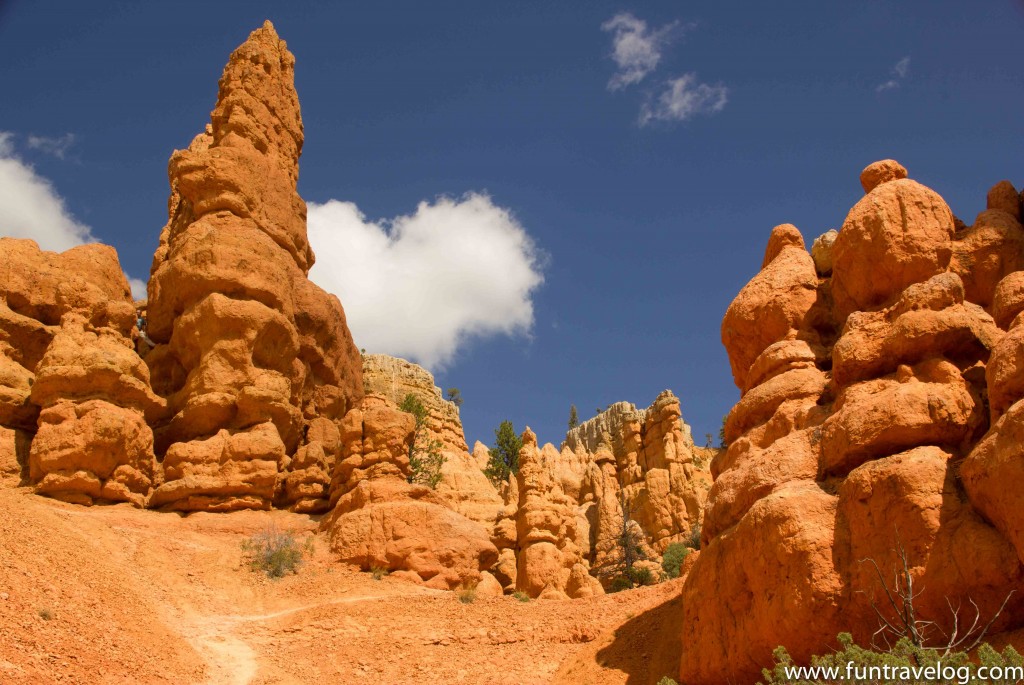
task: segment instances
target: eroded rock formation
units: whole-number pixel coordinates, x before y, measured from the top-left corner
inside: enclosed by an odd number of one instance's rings
[[[484,475],[483,470],[486,465],[486,456],[481,460],[469,453],[457,405],[442,396],[441,389],[435,385],[433,376],[425,369],[404,359],[381,354],[364,354],[363,359],[363,382],[366,395],[376,394],[386,399],[390,406],[397,408],[409,394],[421,401],[427,412],[426,425],[429,440],[439,442],[444,461],[441,472],[442,477],[435,492],[455,511],[489,528],[493,525],[505,504],[495,488]]]
[[[113,248],[95,244],[80,246],[59,254],[41,251],[32,240],[0,238],[0,472],[8,482],[32,483],[39,492],[67,501],[89,504],[95,501],[128,501],[142,507],[156,476],[152,432],[148,424],[162,412],[165,403],[150,390],[149,370],[134,350],[136,316],[128,284]]]
[[[496,545],[512,547],[506,522],[515,522],[515,574],[505,570],[503,577],[530,596],[573,598],[602,592],[619,555],[616,539],[622,529],[624,505],[642,536],[649,560],[655,561],[670,543],[683,540],[700,521],[710,477],[704,464],[696,463],[689,427],[682,422],[678,399],[669,391],[664,391],[646,411],[625,402],[618,403],[568,433],[560,451],[550,444],[539,447],[534,433],[526,430],[518,475],[506,495],[511,505],[496,527]]]
[[[218,100],[209,125],[186,150],[175,152],[170,161],[170,216],[154,258],[149,286],[148,333],[157,346],[147,355],[155,391],[168,401],[167,416],[156,425],[156,448],[165,458],[165,481],[152,493],[152,506],[182,510],[290,506],[298,510],[315,511],[326,509],[330,471],[341,450],[332,423],[340,420],[362,397],[361,364],[339,301],[310,282],[307,275],[314,258],[306,237],[306,207],[296,190],[303,129],[294,82],[294,58],[268,21],[232,54],[221,79]]]
[[[397,406],[401,405],[406,396],[411,394],[422,402],[427,412],[427,426],[434,437],[442,442],[444,451],[468,451],[458,407],[454,403],[443,398],[441,389],[435,385],[434,378],[427,370],[418,365],[403,359],[383,354],[364,354],[362,359],[363,385],[366,394],[374,393],[385,397]]]
[[[851,210],[837,235],[816,240],[813,260],[796,228],[786,224],[773,229],[761,272],[739,293],[723,319],[722,335],[742,397],[729,414],[725,428],[728,450],[713,462],[714,483],[708,499],[703,534],[705,544],[684,585],[681,680],[693,685],[756,682],[776,646],[784,644],[798,662],[829,650],[841,630],[866,645],[880,624],[872,604],[887,612],[885,589],[873,566],[891,580],[904,550],[916,588],[925,588],[915,602],[919,617],[949,633],[953,607],[977,606],[986,622],[1024,579],[1024,460],[1022,456],[1024,354],[1019,342],[1022,316],[1020,194],[1005,180],[989,192],[988,207],[969,228],[957,221],[939,194],[909,179],[901,164],[888,160],[868,166],[860,178],[866,194]],[[1024,625],[1024,599],[1014,595],[991,629],[995,633]]]
[[[348,413],[342,423],[342,456],[336,467],[331,487],[331,512],[321,525],[328,534],[331,548],[341,559],[358,565],[367,570],[375,568],[412,573],[412,577],[440,589],[451,589],[461,584],[479,582],[497,560],[498,554],[486,527],[459,514],[446,499],[430,488],[409,483],[410,468],[409,449],[414,437],[414,416],[398,409],[390,399],[382,395],[368,393],[359,406]]]
[[[664,392],[647,411],[622,402],[569,434],[561,449],[539,444],[527,428],[518,476],[497,489],[484,474],[489,450],[479,443],[469,452],[456,405],[444,399],[428,371],[398,358],[357,353],[340,302],[307,280],[314,258],[306,236],[305,205],[296,189],[304,132],[294,82],[294,58],[268,22],[232,54],[221,78],[217,103],[206,130],[169,160],[169,217],[153,260],[147,300],[135,304],[113,248],[90,244],[58,255],[40,251],[33,241],[0,238],[0,483],[33,485],[40,493],[77,503],[116,502],[187,512],[282,507],[326,515],[321,523],[338,558],[364,566],[392,569],[439,589],[475,582],[483,595],[519,590],[550,599],[603,593],[601,577],[611,562],[625,504],[654,566],[664,547],[688,534],[700,519],[707,483],[675,397]],[[427,407],[427,433],[445,458],[437,489],[409,483],[413,417],[397,408],[410,393]]]

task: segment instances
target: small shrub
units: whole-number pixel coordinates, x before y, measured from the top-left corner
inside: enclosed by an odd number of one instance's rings
[[[630,569],[629,576],[635,586],[647,586],[652,585],[656,582],[654,576],[650,568],[637,566]]]
[[[372,566],[370,570],[371,575],[374,580],[379,581],[389,574],[389,570],[383,567],[379,566]]]
[[[668,676],[664,676],[663,678],[658,681],[657,685],[678,685],[677,681],[676,681]]]
[[[512,596],[517,600],[522,603],[526,603],[532,601],[528,594],[522,591],[515,591]]]
[[[694,524],[684,542],[685,546],[695,550],[700,550],[701,546],[701,524],[698,520]]]
[[[665,550],[662,560],[662,566],[667,578],[678,578],[680,574],[681,565],[691,550],[686,544],[677,542],[669,545]]]
[[[307,541],[304,549],[298,542],[293,531],[278,531],[275,527],[270,527],[242,542],[242,549],[249,557],[249,565],[252,570],[265,573],[269,578],[279,578],[290,572],[296,574],[300,565],[301,567],[304,551],[312,554],[312,535]]]
[[[474,602],[476,598],[476,583],[468,583],[462,585],[456,592],[459,601],[464,604],[470,604]]]
[[[435,490],[442,478],[442,468],[446,458],[441,452],[443,445],[441,441],[432,437],[427,422],[429,413],[420,399],[410,393],[405,396],[399,408],[402,411],[412,414],[415,420],[413,441],[409,447],[410,472],[407,479],[409,483],[415,483],[425,485]]]
[[[44,620],[49,621],[53,619],[54,615],[53,611],[48,608],[42,607],[37,610],[38,616]]]
[[[613,593],[642,586],[654,585],[656,581],[653,573],[650,568],[636,566],[632,568],[628,571],[614,577],[611,582],[608,591]]]
[[[612,593],[632,588],[633,586],[629,578],[623,575],[621,575],[614,578],[611,582],[608,591]]]

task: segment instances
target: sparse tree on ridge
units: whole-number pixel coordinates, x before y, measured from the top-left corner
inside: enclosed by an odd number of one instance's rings
[[[484,472],[490,481],[496,486],[507,481],[519,471],[519,453],[522,448],[522,438],[516,434],[513,424],[506,420],[495,430],[496,444],[489,449],[489,460]]]
[[[571,430],[579,425],[578,414],[576,406],[573,403],[570,408],[568,423],[569,430]]]
[[[457,387],[452,387],[447,389],[446,393],[446,397],[449,402],[453,403],[457,407],[461,407],[463,403],[463,399],[461,395],[461,391]]]

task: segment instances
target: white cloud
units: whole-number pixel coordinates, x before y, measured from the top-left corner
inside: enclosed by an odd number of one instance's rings
[[[638,124],[643,126],[653,121],[683,121],[697,114],[709,114],[721,111],[727,103],[728,90],[723,84],[711,85],[697,82],[696,73],[688,73],[678,78],[670,80],[666,83],[666,87],[654,102],[648,101],[642,106]]]
[[[354,203],[332,200],[324,204],[309,203],[307,234],[318,258],[309,275],[313,281],[342,300],[357,347],[408,358],[435,370],[451,362],[460,347],[472,338],[499,335],[528,335],[534,322],[532,294],[543,281],[542,268],[543,256],[527,233],[508,210],[495,205],[487,195],[471,193],[457,200],[441,197],[433,203],[421,202],[413,214],[379,222],[368,221]]]
[[[76,138],[74,134],[67,133],[62,136],[56,137],[52,137],[29,135],[26,140],[27,147],[35,149],[63,160],[67,152],[74,143]]]
[[[77,221],[67,209],[63,200],[48,179],[38,175],[32,167],[15,153],[13,133],[0,132],[0,235],[13,237],[34,239],[44,250],[62,251],[83,243],[96,241],[89,227]]]
[[[0,236],[34,239],[43,250],[61,252],[79,245],[96,241],[89,227],[77,221],[67,209],[64,201],[48,179],[39,176],[31,166],[16,153],[13,133],[0,131]],[[75,138],[72,134],[66,134],[67,144],[62,148],[47,149],[39,137],[29,136],[26,143],[30,148],[39,149],[62,158],[67,148]],[[146,283],[127,275],[134,299],[144,299],[146,295]]]
[[[655,31],[649,31],[646,22],[627,12],[616,14],[602,25],[601,30],[612,33],[613,48],[612,57],[618,68],[608,84],[608,88],[614,91],[640,82],[656,68],[661,58],[661,50],[669,42],[673,30],[678,26],[678,22],[674,22]]]
[[[131,277],[127,273],[125,274],[128,279],[133,299],[138,300],[142,300],[147,299],[148,295],[147,290],[147,283],[143,280]]]
[[[910,56],[906,56],[899,60],[890,71],[890,79],[876,87],[876,92],[879,93],[898,88],[909,73]]]

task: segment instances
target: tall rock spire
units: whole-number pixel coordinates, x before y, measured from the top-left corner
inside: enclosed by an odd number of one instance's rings
[[[314,258],[306,235],[306,207],[296,188],[303,136],[301,116],[294,81],[294,57],[268,21],[233,52],[220,80],[218,101],[205,132],[171,156],[169,214],[151,270],[148,334],[158,345],[148,356],[155,391],[168,399],[168,414],[155,430],[157,454],[164,456],[165,483],[154,492],[151,505],[185,510],[267,507],[274,501],[310,509],[325,505],[334,431],[322,426],[311,431],[313,423],[337,421],[362,395],[361,365],[339,301],[310,282],[306,276]],[[328,442],[327,449],[306,449],[309,434]],[[299,477],[286,471],[289,464],[303,472]]]

